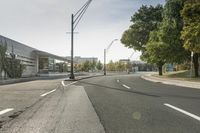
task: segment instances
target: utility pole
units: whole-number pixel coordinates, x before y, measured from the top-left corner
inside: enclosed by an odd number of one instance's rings
[[[73,64],[74,60],[73,62],[74,48],[74,44],[73,46],[74,40],[74,16],[72,13],[71,20],[71,73],[70,77],[71,79],[75,79],[74,72],[74,62]]]
[[[74,59],[73,61],[74,57],[74,31],[80,21],[88,8],[90,3],[92,2],[92,0],[88,0],[77,12],[74,16],[74,14],[72,14],[71,19],[71,72],[70,77],[71,79],[75,79],[74,70]]]

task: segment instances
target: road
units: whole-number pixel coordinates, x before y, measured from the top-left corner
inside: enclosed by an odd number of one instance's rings
[[[140,78],[140,73],[135,75],[123,75],[105,76],[86,79],[75,82],[62,82],[62,80],[42,80],[16,84],[0,86],[0,132],[11,133],[59,133],[112,133],[199,133],[200,129],[200,90],[196,89],[167,85],[146,81]]]
[[[200,90],[190,88],[186,88],[174,86],[164,85],[160,83],[154,83],[141,79],[140,76],[109,76],[103,77],[90,79],[86,80],[80,82],[79,85],[84,86],[85,89],[107,133],[199,133],[200,129],[200,121],[171,108],[164,104],[169,104],[189,112],[198,116],[200,116]]]

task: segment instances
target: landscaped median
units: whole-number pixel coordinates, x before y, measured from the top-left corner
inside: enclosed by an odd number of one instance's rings
[[[159,83],[157,82],[170,85],[174,85],[184,87],[186,87],[200,89],[200,81],[199,83],[200,79],[198,78],[190,78],[189,73],[189,71],[182,71],[180,72],[176,72],[164,74],[163,76],[159,76],[155,74],[147,74],[142,76],[140,76],[144,79],[152,82]]]

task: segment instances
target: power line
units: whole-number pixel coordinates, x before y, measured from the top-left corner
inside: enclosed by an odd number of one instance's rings
[[[86,9],[90,1],[87,1],[85,5],[74,15],[74,22],[78,21],[77,20],[85,9]],[[77,17],[75,16],[78,15]],[[78,14],[77,15],[77,13],[78,13]]]
[[[89,6],[91,2],[91,0],[89,0],[88,3],[84,9],[83,9],[75,20],[74,23],[74,30],[76,28],[82,18]],[[77,24],[76,22],[77,20]]]
[[[74,16],[75,17],[83,8],[87,5],[89,1],[92,1],[90,0],[88,1],[78,10]]]

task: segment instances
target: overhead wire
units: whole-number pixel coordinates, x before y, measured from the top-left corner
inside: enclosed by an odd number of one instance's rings
[[[85,8],[84,7],[78,16],[75,20],[74,25],[74,29],[75,29],[82,18],[89,6],[92,0],[89,0],[88,3]],[[76,21],[77,21],[77,22],[76,23]]]

